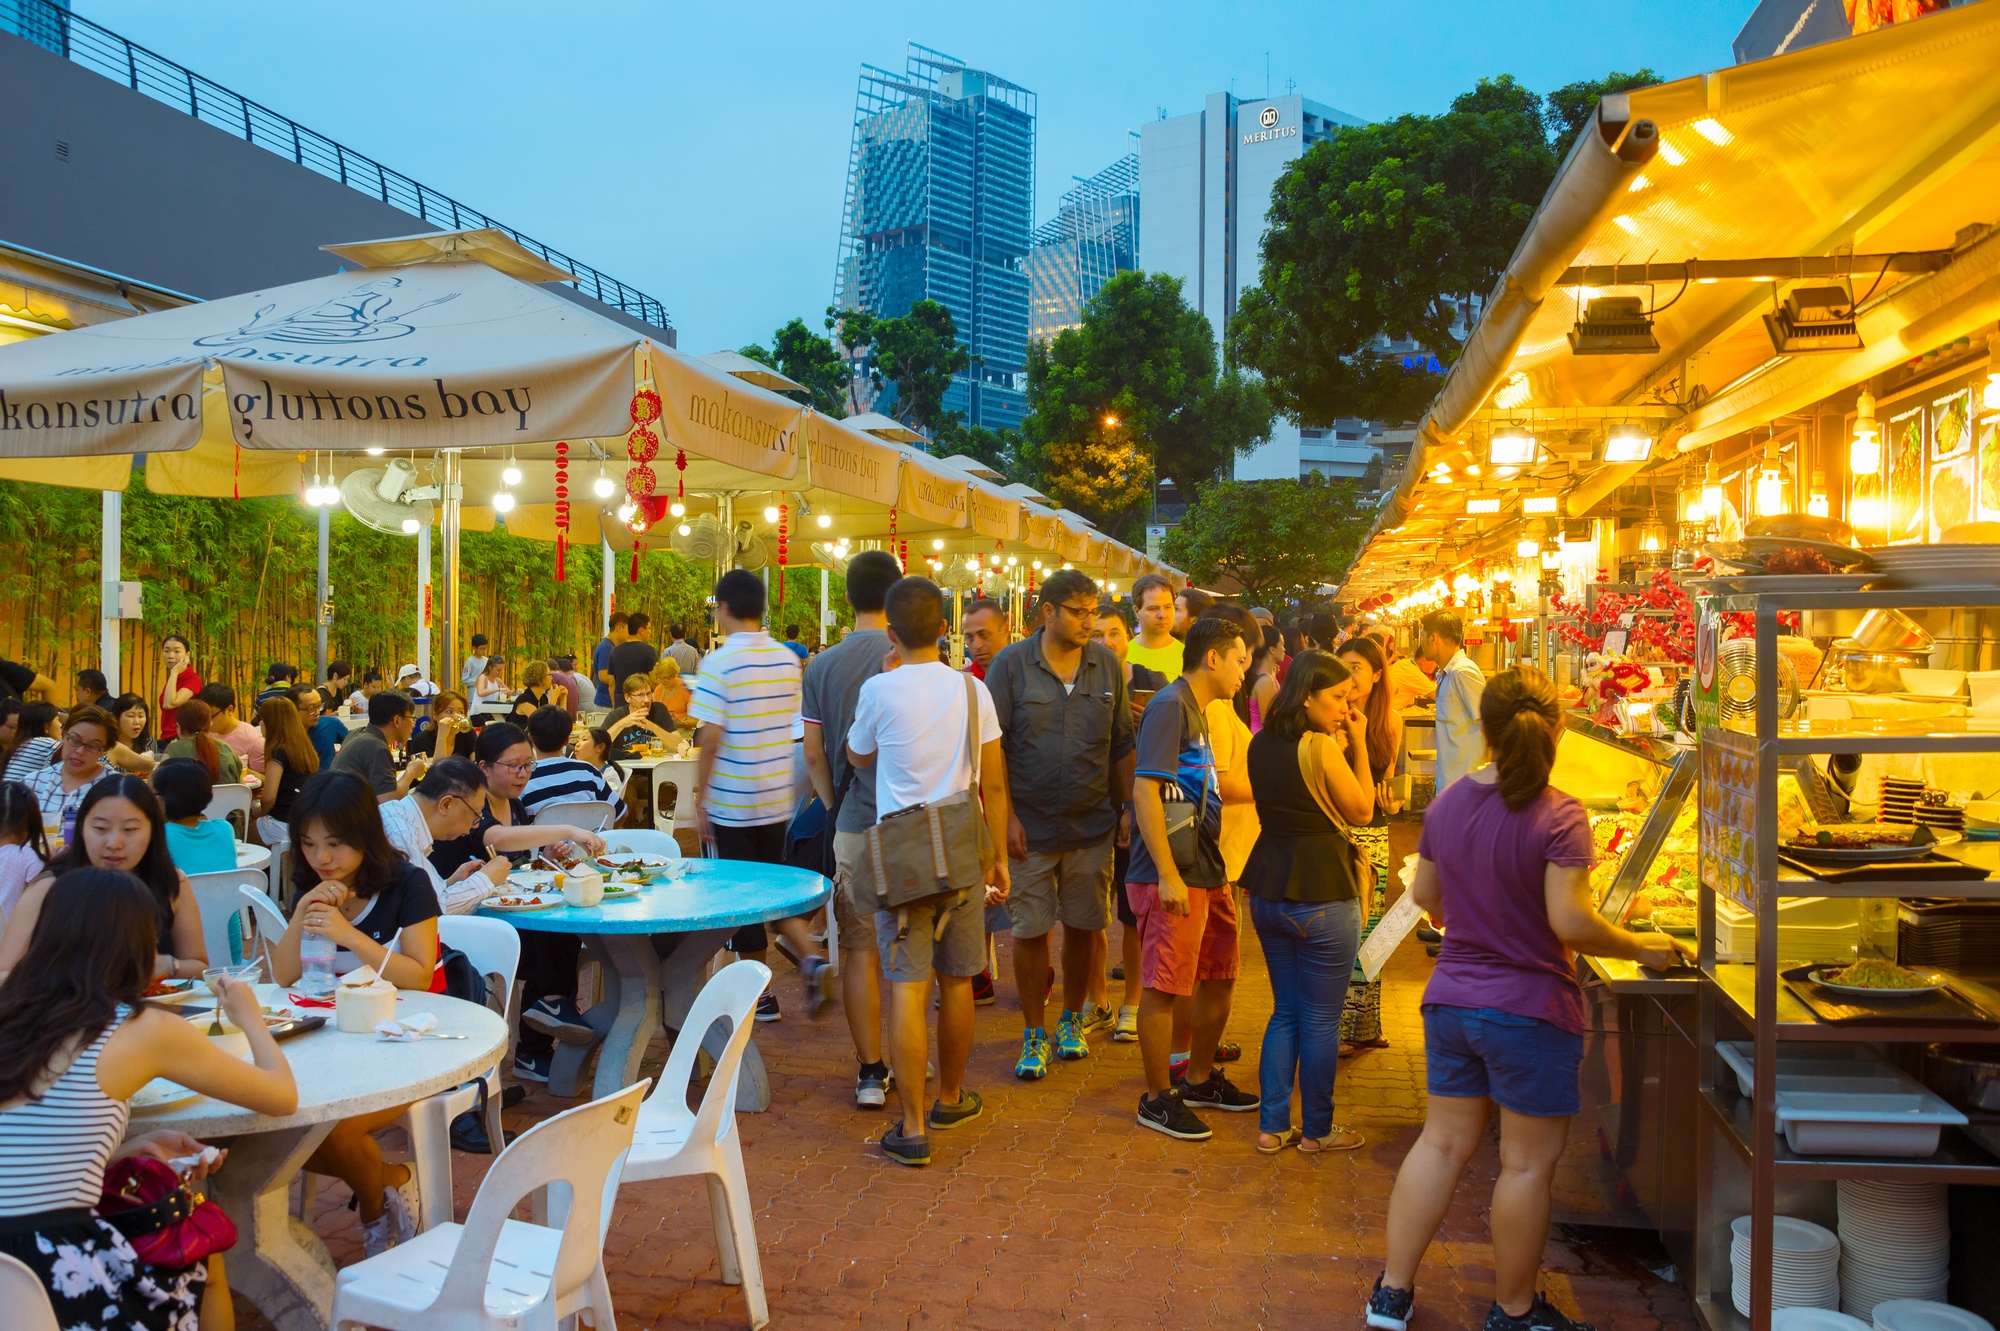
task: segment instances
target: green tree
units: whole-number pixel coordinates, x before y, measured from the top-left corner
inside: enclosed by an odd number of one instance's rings
[[[1209,485],[1191,505],[1183,522],[1166,535],[1161,555],[1204,586],[1231,579],[1250,603],[1275,607],[1288,599],[1311,600],[1322,584],[1337,581],[1355,555],[1374,513],[1372,507],[1360,501],[1354,483],[1310,474],[1300,480],[1225,481]]]
[[[1554,90],[1546,95],[1546,118],[1552,140],[1559,150],[1564,150],[1590,120],[1603,96],[1656,85],[1662,81],[1659,75],[1647,66],[1632,73],[1611,72],[1601,79],[1577,81]]]
[[[1028,360],[1028,403],[1031,413],[1023,425],[1022,467],[1051,497],[1089,517],[1107,532],[1129,541],[1143,524],[1151,480],[1172,478],[1185,493],[1197,493],[1225,469],[1233,456],[1269,435],[1271,403],[1258,381],[1218,369],[1217,349],[1208,320],[1186,303],[1177,278],[1129,271],[1113,278],[1083,310],[1081,323],[1046,343],[1030,344]]]
[[[1024,479],[1021,460],[1024,441],[1020,433],[1013,430],[996,430],[965,424],[950,412],[951,419],[942,424],[932,439],[931,451],[939,456],[965,455],[974,458],[1012,481]]]
[[[823,414],[837,419],[847,414],[851,374],[847,362],[830,338],[810,330],[802,319],[795,318],[773,332],[771,349],[755,343],[741,348],[739,353],[770,367],[805,386],[805,394],[787,393]]]
[[[1258,287],[1244,293],[1228,334],[1232,361],[1261,373],[1278,408],[1307,426],[1324,426],[1343,416],[1413,420],[1433,395],[1459,348],[1452,329],[1475,295],[1491,289],[1554,176],[1558,158],[1550,146],[1542,100],[1507,75],[1460,95],[1441,116],[1409,115],[1341,131],[1309,149],[1286,170],[1274,187]],[[1413,340],[1429,354],[1410,363],[1377,350],[1381,338]]]
[[[827,309],[827,324],[835,344],[863,366],[863,375],[876,391],[894,388],[890,410],[894,417],[909,427],[934,435],[954,416],[943,409],[943,400],[953,378],[968,369],[974,360],[961,342],[949,309],[937,301],[920,300],[904,315],[887,319],[862,310]]]

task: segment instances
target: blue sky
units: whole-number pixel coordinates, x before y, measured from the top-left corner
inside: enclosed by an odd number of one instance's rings
[[[1481,76],[1510,72],[1538,92],[1610,70],[1650,66],[1671,79],[1729,65],[1729,44],[1755,0],[1685,0],[1657,6],[1608,5],[1599,0],[1453,0],[1449,3],[1152,3],[827,4],[509,3],[347,0],[340,4],[235,0],[74,0],[77,12],[659,297],[694,353],[760,339],[793,314],[816,323],[830,298],[858,67],[863,61],[899,70],[910,39],[990,69],[1039,94],[1037,220],[1047,217],[1073,175],[1089,175],[1126,151],[1128,132],[1160,114],[1192,111],[1211,90],[1257,95],[1287,87],[1366,119],[1439,110]]]

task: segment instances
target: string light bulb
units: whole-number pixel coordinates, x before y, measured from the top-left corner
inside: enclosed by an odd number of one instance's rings
[[[420,529],[420,522],[414,518],[407,518],[402,521],[401,526],[403,533],[407,535],[416,535]]]
[[[1712,450],[1706,465],[1701,494],[1701,505],[1705,520],[1712,522],[1720,520],[1724,510],[1725,502],[1717,461]]]
[[[627,502],[620,505],[616,511],[616,516],[621,523],[629,523],[636,512],[636,508],[634,504]]]
[[[763,511],[764,520],[770,524],[775,524],[779,521],[780,513],[778,507],[775,505],[767,505]]]
[[[1806,512],[1811,516],[1822,518],[1829,517],[1830,507],[1824,470],[1816,467],[1813,471]]]
[[[1865,388],[1857,397],[1853,439],[1850,445],[1849,470],[1852,476],[1873,476],[1881,471],[1882,455],[1878,425],[1875,414],[1876,400]]]
[[[522,473],[514,459],[510,457],[502,473],[502,480],[504,485],[510,488],[519,485],[522,480]]]
[[[601,466],[593,483],[594,494],[600,499],[607,499],[611,497],[615,489],[614,483],[604,472]]]
[[[1775,444],[1767,448],[1755,485],[1755,504],[1759,516],[1776,516],[1786,512],[1781,459]]]
[[[676,533],[684,537],[691,534],[691,528],[689,524],[682,522],[676,528]]]
[[[494,495],[493,506],[499,514],[506,514],[512,512],[515,506],[515,497],[511,492],[503,490]]]
[[[823,513],[816,516],[816,521],[818,526],[822,529],[827,529],[831,527],[832,523],[832,518],[830,514]]]
[[[677,499],[670,503],[669,507],[669,511],[671,515],[678,518],[685,515],[685,504]]]

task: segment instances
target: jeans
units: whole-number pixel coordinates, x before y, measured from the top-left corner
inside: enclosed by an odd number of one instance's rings
[[[1350,976],[1360,944],[1362,922],[1358,900],[1310,903],[1270,901],[1253,896],[1249,900],[1251,919],[1264,952],[1275,1005],[1264,1036],[1260,1058],[1260,1130],[1280,1134],[1289,1126],[1290,1097],[1295,1078],[1301,1092],[1301,1127],[1305,1136],[1319,1138],[1332,1132],[1334,1085],[1340,1049],[1340,1021]]]

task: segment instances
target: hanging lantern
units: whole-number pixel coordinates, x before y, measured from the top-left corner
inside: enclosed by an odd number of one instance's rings
[[[232,491],[232,499],[241,500],[240,490],[241,447],[238,443],[234,448]]]
[[[781,502],[778,506],[777,543],[777,552],[779,569],[778,582],[778,602],[783,603],[788,549],[788,531],[789,505]]]
[[[685,451],[677,447],[676,453],[675,464],[677,471],[677,488],[676,499],[685,500],[685,473],[687,466],[687,461]]]
[[[565,581],[566,538],[569,527],[569,514],[567,472],[569,444],[565,441],[558,441],[555,447],[556,456],[554,513],[556,530],[555,577],[558,582]]]
[[[656,483],[655,472],[645,463],[638,463],[629,469],[626,478],[626,489],[629,497],[636,503],[652,496]]]

